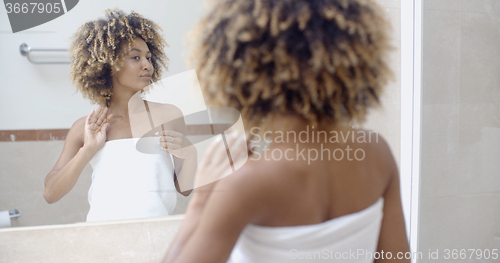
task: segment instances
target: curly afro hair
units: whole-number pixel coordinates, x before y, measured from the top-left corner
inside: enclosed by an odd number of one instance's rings
[[[279,115],[293,115],[303,117],[309,124],[327,127],[340,122],[364,122],[368,107],[378,105],[382,88],[393,75],[385,60],[391,47],[388,34],[391,25],[384,19],[383,10],[371,0],[214,0],[208,13],[191,32],[194,45],[190,61],[194,65],[200,79],[200,85],[208,102],[214,106],[234,107],[240,111],[247,127],[264,127]]]
[[[88,22],[79,28],[73,37],[73,41],[70,48],[71,60],[70,76],[73,83],[82,94],[84,98],[90,99],[94,104],[98,104],[102,106],[109,106],[112,93],[111,70],[120,68],[126,51],[132,48],[133,42],[136,37],[143,39],[147,44],[152,56],[152,64],[155,70],[151,80],[155,81],[160,80],[162,75],[163,69],[168,70],[167,65],[168,59],[163,51],[167,44],[160,34],[161,29],[158,25],[134,12],[126,16],[122,10],[106,10],[106,18]]]

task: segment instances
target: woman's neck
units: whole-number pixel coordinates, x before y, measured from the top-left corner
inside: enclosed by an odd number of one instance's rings
[[[286,134],[286,138],[290,138],[291,135],[295,135],[298,139],[300,135],[300,141],[314,142],[317,141],[313,138],[317,137],[318,132],[324,131],[328,134],[333,131],[340,133],[346,133],[354,129],[348,124],[346,123],[341,123],[329,125],[327,127],[315,125],[313,125],[306,120],[298,116],[282,115],[283,116],[276,117],[266,130],[270,132],[270,135],[275,138],[270,140],[275,141],[277,138],[281,145],[289,143],[295,144],[295,142],[288,142],[282,138],[280,139],[275,137],[283,135],[283,138]]]
[[[119,117],[123,117],[128,118],[129,114],[129,104],[130,100],[134,94],[138,93],[137,92],[131,91],[125,91],[121,90],[118,92],[114,91],[109,104],[109,113],[112,113],[114,116]]]

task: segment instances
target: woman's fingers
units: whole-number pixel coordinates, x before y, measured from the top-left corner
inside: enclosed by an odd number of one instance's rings
[[[113,118],[113,114],[107,115],[109,108],[105,107],[98,106],[97,110],[92,110],[90,114],[88,115],[86,120],[86,124],[89,130],[96,132],[102,131],[106,131],[106,130],[109,125],[109,121]],[[102,129],[103,125],[107,124],[108,122],[108,126],[106,126],[106,129]]]
[[[175,144],[176,143],[164,142],[160,142],[159,144],[162,149],[175,150],[179,149],[180,147],[181,149],[181,145]]]
[[[92,124],[96,123],[97,120],[100,116],[101,111],[102,107],[99,105],[97,109],[93,115],[90,120],[90,124]]]
[[[110,124],[110,120],[112,119],[113,115],[114,114],[111,114],[107,116],[104,120],[101,126],[100,127],[100,131],[106,133],[107,129],[108,128]]]
[[[181,137],[165,136],[161,136],[160,138],[160,142],[164,142],[173,143],[181,145],[183,144],[183,138]]]
[[[86,124],[90,125],[91,124],[91,120],[95,113],[95,112],[93,109],[87,117],[86,120]]]
[[[107,118],[106,122],[108,122],[113,118],[113,114],[111,114],[107,116]]]
[[[105,124],[101,126],[100,130],[102,133],[106,133],[107,127],[109,126],[109,122],[106,122]]]
[[[164,130],[162,131],[156,132],[155,135],[164,136],[177,137],[181,137],[185,134],[176,131],[170,130]]]
[[[101,111],[100,115],[97,120],[96,124],[99,126],[100,126],[104,123],[107,118],[107,116],[108,108],[106,107]]]

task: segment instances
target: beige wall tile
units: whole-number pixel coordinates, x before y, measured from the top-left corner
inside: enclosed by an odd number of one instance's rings
[[[424,0],[423,3],[423,9],[427,11],[428,10],[434,10],[455,11],[460,11],[460,0]],[[425,16],[425,11],[424,14]]]
[[[422,135],[419,240],[419,251],[438,250],[442,256],[445,249],[492,248],[499,241],[494,241],[494,237],[499,237],[500,197],[500,134],[500,73],[500,50],[497,45],[500,41],[500,13],[496,11],[500,5],[500,0],[485,1],[463,0],[459,2],[460,12],[442,11],[450,1],[440,1],[426,0],[424,14],[424,47],[423,84]],[[438,260],[431,260],[427,258],[418,262],[449,262],[442,258]],[[492,262],[475,260],[470,262]]]
[[[460,103],[460,147],[466,147],[471,144],[480,142],[483,138],[481,137],[483,136],[482,131],[483,127],[493,127],[497,126],[495,121],[496,113],[492,104],[486,103]]]
[[[461,15],[461,50],[460,54],[461,58],[460,87],[460,103],[486,103],[491,102],[490,97],[498,88],[500,81],[500,63],[498,62],[500,58],[500,48],[498,48],[500,41],[500,13],[493,18],[489,14],[483,13],[463,12]]]
[[[450,262],[444,260],[444,249],[489,249],[498,248],[493,246],[495,242],[494,238],[500,236],[500,193],[494,194],[466,195],[443,197],[423,197],[420,201],[420,222],[419,251],[424,252],[425,259],[418,262]],[[428,250],[434,251],[439,250],[440,260],[428,260]],[[493,261],[479,261],[475,260],[474,262],[495,262]]]
[[[440,104],[436,105],[424,105],[422,109],[422,152],[429,151],[439,151],[440,153],[447,154],[457,150],[458,149],[459,131],[459,109],[458,105],[453,105]]]
[[[500,192],[500,181],[497,177],[500,170],[500,162],[496,161],[500,158],[500,128],[492,127],[483,127],[471,121],[463,125],[467,128],[462,128],[463,116],[469,114],[471,119],[482,119],[471,111],[467,105],[427,105],[423,106],[422,145],[421,158],[422,162],[421,169],[421,197],[431,197]],[[465,132],[469,136],[464,136]]]
[[[457,190],[456,169],[458,162],[458,157],[459,135],[458,131],[459,125],[459,109],[458,105],[448,104],[437,104],[433,105],[424,105],[422,111],[422,122],[421,165],[421,196],[427,197],[434,196],[443,196],[455,194]]]
[[[475,12],[494,13],[500,13],[500,2],[497,0],[456,0],[459,1],[460,5],[461,11],[468,12]]]
[[[469,194],[495,192],[500,192],[500,178],[497,177],[500,173],[500,162],[497,161],[500,159],[500,127],[489,127],[485,125],[492,112],[487,110],[489,105],[485,104],[460,104],[460,112],[459,163],[460,179],[467,184],[459,192],[465,194]]]
[[[28,141],[26,142],[0,142],[0,211],[16,208],[20,211],[22,217],[16,218],[11,220],[13,226],[27,226],[53,224],[60,224],[86,221],[85,220],[89,207],[87,199],[87,193],[90,186],[91,176],[92,169],[88,165],[82,173],[73,190],[59,201],[53,204],[47,204],[43,196],[44,186],[44,181],[47,174],[54,166],[62,151],[64,141]]]
[[[461,64],[460,55],[460,16],[459,12],[428,10],[424,12],[423,28],[424,26],[423,35],[423,84],[422,99],[424,105],[431,104],[439,104],[458,103],[460,92],[460,68]]]

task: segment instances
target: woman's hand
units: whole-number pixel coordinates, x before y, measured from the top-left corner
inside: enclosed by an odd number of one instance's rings
[[[198,167],[195,177],[195,187],[199,192],[204,191],[209,191],[215,186],[215,182],[232,173],[234,169],[241,167],[251,154],[247,149],[245,137],[243,134],[235,132],[228,136],[226,136],[226,140],[230,154],[232,163],[229,162],[228,157],[228,152],[224,143],[222,140],[220,135],[209,145]]]
[[[162,150],[175,156],[182,159],[195,159],[197,156],[197,151],[195,146],[188,140],[184,134],[171,130],[167,130],[160,132],[158,132],[154,135],[160,135],[160,139],[159,144]]]
[[[102,148],[106,140],[106,130],[109,125],[109,121],[113,118],[113,114],[107,115],[108,110],[107,106],[103,109],[100,105],[95,112],[94,109],[86,118],[85,126],[84,143],[84,147],[95,152]]]

